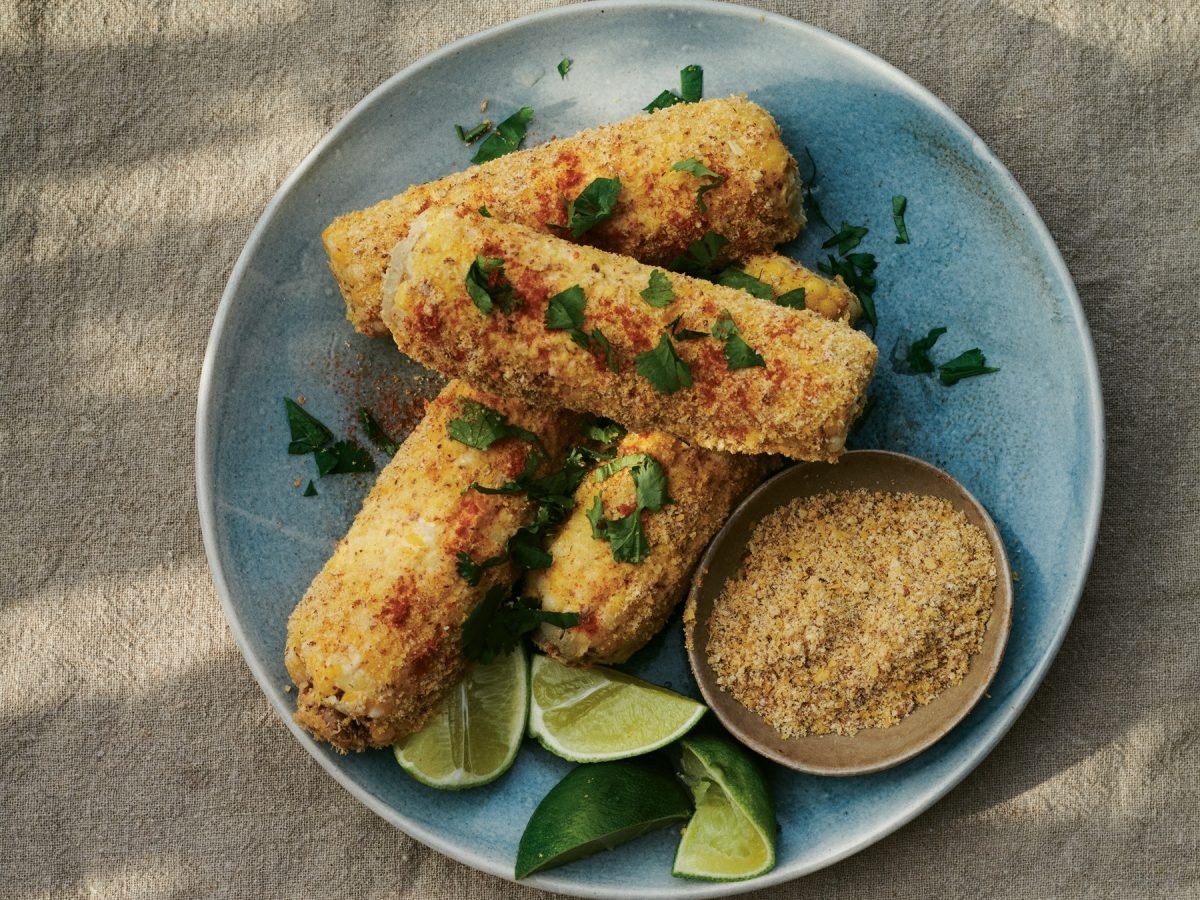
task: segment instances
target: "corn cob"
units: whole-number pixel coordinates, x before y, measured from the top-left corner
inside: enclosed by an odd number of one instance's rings
[[[666,474],[671,502],[657,510],[640,513],[650,553],[638,563],[614,561],[610,543],[595,538],[586,513],[599,495],[608,518],[630,514],[635,508],[634,481],[620,472],[598,484],[590,475],[576,493],[576,507],[548,548],[554,560],[549,568],[528,573],[523,592],[539,599],[544,610],[579,613],[580,624],[567,629],[543,624],[534,638],[548,654],[572,664],[621,663],[662,628],[683,593],[689,574],[701,552],[726,519],[737,501],[767,473],[771,457],[728,454],[690,446],[662,432],[626,435],[617,446],[617,458],[644,453],[659,463]]]
[[[787,309],[760,301],[742,291],[679,275],[670,275],[674,298],[663,308],[653,307],[639,296],[654,270],[633,260],[476,215],[444,210],[429,210],[415,221],[408,238],[396,247],[382,311],[400,349],[423,364],[486,389],[516,397],[536,405],[560,406],[607,416],[637,431],[663,430],[702,447],[748,453],[777,453],[805,460],[834,460],[843,451],[847,431],[859,412],[878,352],[866,335],[808,311]],[[479,257],[503,260],[504,276],[520,299],[507,313],[499,306],[483,314],[468,293],[466,278]],[[730,345],[715,338],[670,341],[671,325],[705,333],[730,318],[749,347],[761,354],[764,365],[730,371],[725,352]],[[543,319],[551,297],[574,286],[581,287],[587,300],[582,332],[547,329]],[[652,349],[659,358],[670,347],[691,371],[674,391],[637,372]],[[612,359],[588,338],[597,329],[610,346]]]
[[[858,299],[847,287],[840,275],[830,280],[806,268],[796,261],[780,254],[755,254],[743,260],[741,266],[745,273],[771,286],[777,295],[800,289],[805,291],[805,308],[825,318],[855,324],[863,311]]]
[[[456,572],[457,554],[465,551],[476,563],[503,552],[508,539],[527,522],[533,507],[524,495],[487,495],[466,489],[474,482],[499,485],[521,472],[530,444],[506,437],[484,450],[474,449],[447,436],[447,423],[463,414],[464,401],[475,400],[504,413],[515,424],[535,432],[553,455],[574,435],[575,421],[561,411],[533,411],[516,402],[475,392],[460,382],[452,382],[429,404],[426,415],[378,477],[353,524],[289,618],[285,663],[299,691],[295,721],[342,752],[386,745],[419,729],[466,669],[460,645],[463,620],[493,585],[511,586],[516,576],[511,562],[485,569],[479,585],[472,587]]]
[[[739,258],[765,251],[796,236],[804,222],[796,163],[781,140],[778,127],[768,112],[741,96],[677,105],[505,156],[427,184],[414,186],[393,198],[336,219],[322,234],[330,265],[346,301],[348,319],[363,334],[387,335],[380,318],[380,285],[392,248],[406,236],[415,216],[434,205],[475,210],[484,205],[494,217],[547,231],[550,223],[564,222],[564,198],[573,199],[597,177],[619,178],[621,189],[614,216],[582,235],[583,242],[663,266],[710,230],[727,238],[725,258]],[[716,180],[671,169],[674,164],[695,158],[725,180],[704,194],[702,212],[696,191]]]

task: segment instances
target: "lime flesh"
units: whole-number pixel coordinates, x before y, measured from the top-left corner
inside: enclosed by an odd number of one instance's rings
[[[707,711],[704,705],[668,690],[604,667],[571,668],[543,655],[535,655],[533,659],[529,730],[550,752],[576,762],[601,762],[641,755],[667,745],[688,732]]]
[[[714,881],[742,880],[764,874],[774,866],[776,826],[773,803],[765,781],[747,751],[728,739],[711,735],[689,735],[680,742],[682,778],[692,791],[696,811],[684,830],[674,861],[673,874],[680,877]]]
[[[529,820],[519,845],[514,875],[519,879],[617,846],[651,831],[688,818],[692,807],[686,791],[669,769],[655,758],[639,758],[579,766],[567,774],[542,800]]]
[[[528,662],[524,648],[520,646],[489,664],[475,666],[452,692],[439,711],[422,730],[403,739],[394,746],[395,759],[409,775],[428,786],[450,790],[458,790],[487,784],[502,775],[513,763],[524,735],[528,705]]]

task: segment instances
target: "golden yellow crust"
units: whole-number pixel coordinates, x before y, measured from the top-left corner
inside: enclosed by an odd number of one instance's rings
[[[461,415],[463,400],[475,399],[503,412],[513,422],[538,434],[553,454],[573,435],[574,418],[560,412],[532,411],[519,403],[475,392],[460,382],[452,382],[428,407],[426,415],[379,476],[356,519],[289,619],[285,663],[299,691],[296,722],[342,751],[389,745],[401,736],[418,730],[465,671],[459,637],[465,617],[493,584],[511,585],[516,575],[509,564],[487,569],[479,585],[471,588],[456,571],[457,552],[466,551],[477,562],[501,552],[509,538],[528,521],[532,507],[525,495],[488,495],[466,490],[471,483],[500,484],[520,473],[529,444],[508,437],[481,451],[449,438],[446,423]]]
[[[380,318],[380,285],[394,245],[406,236],[414,218],[433,205],[474,210],[483,205],[497,218],[545,231],[548,223],[563,223],[563,197],[573,198],[596,177],[620,178],[622,189],[614,216],[583,236],[586,243],[658,265],[666,264],[709,230],[728,238],[727,255],[734,259],[765,251],[797,235],[804,222],[796,163],[781,140],[778,127],[767,111],[741,96],[676,106],[585,131],[575,136],[514,153],[427,184],[414,186],[393,198],[336,219],[322,234],[331,268],[346,301],[348,319],[364,334],[387,335]],[[719,188],[705,192],[706,214],[697,205],[697,188],[711,180],[672,170],[674,163],[694,158],[726,178]]]
[[[763,302],[742,291],[675,274],[670,276],[676,299],[663,309],[652,307],[640,297],[653,269],[628,258],[577,245],[472,213],[441,209],[423,213],[395,253],[382,313],[401,351],[442,373],[537,405],[564,407],[607,416],[637,431],[663,430],[706,448],[751,453],[777,453],[804,460],[835,460],[842,452],[848,429],[858,413],[878,355],[875,345],[858,331],[805,310],[793,310]],[[692,386],[664,395],[635,370],[637,354],[655,349],[672,320],[682,317],[679,327],[707,332],[728,311],[745,341],[765,359],[765,366],[729,371],[722,342],[712,338],[675,342],[676,353],[691,367]],[[603,352],[578,347],[567,331],[547,331],[543,319],[549,297],[575,285],[581,286],[587,298],[583,331],[599,328],[610,344],[619,372],[609,370]],[[466,291],[465,276],[478,255],[504,259],[505,274],[523,301],[510,313],[480,313]]]
[[[664,469],[672,502],[655,511],[642,511],[642,525],[651,551],[641,563],[615,562],[609,542],[594,539],[586,513],[599,494],[608,519],[626,515],[635,509],[635,488],[628,472],[618,473],[598,484],[590,474],[577,492],[575,509],[548,548],[554,560],[550,568],[528,574],[524,592],[540,599],[543,609],[580,614],[580,624],[566,630],[544,624],[534,638],[544,651],[570,664],[622,663],[661,629],[684,592],[690,572],[704,547],[724,522],[737,501],[768,472],[769,458],[710,451],[690,446],[662,432],[627,435],[618,446],[617,457],[643,453],[655,459]]]

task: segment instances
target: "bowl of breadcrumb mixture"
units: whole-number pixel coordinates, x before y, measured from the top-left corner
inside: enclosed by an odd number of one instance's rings
[[[813,464],[794,467],[773,478],[745,500],[710,547],[697,572],[684,616],[689,655],[703,694],[726,727],[756,750],[793,768],[827,774],[859,774],[895,765],[933,744],[967,714],[984,693],[1000,663],[1011,620],[1011,580],[1003,544],[988,514],[961,485],[934,467],[910,457],[879,451],[848,452],[837,465]]]

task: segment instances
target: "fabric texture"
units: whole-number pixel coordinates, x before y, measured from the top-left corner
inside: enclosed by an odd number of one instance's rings
[[[317,140],[358,100],[388,76],[453,39],[552,4],[543,0],[309,4],[294,0],[147,3],[86,0],[57,4],[17,1],[0,5],[0,248],[3,393],[0,558],[0,897],[515,898],[542,896],[451,861],[385,824],[334,783],[291,737],[258,690],[222,617],[202,550],[193,486],[193,430],[197,385],[209,327],[234,260],[270,196]],[[1079,287],[1099,356],[1108,418],[1107,485],[1099,547],[1081,606],[1061,653],[1027,711],[984,763],[934,808],[886,839],[828,869],[753,897],[1103,898],[1200,896],[1200,412],[1197,283],[1200,279],[1200,4],[1193,0],[981,0],[944,4],[778,0],[759,4],[839,34],[892,62],[944,100],[999,154],[1045,219]]]

